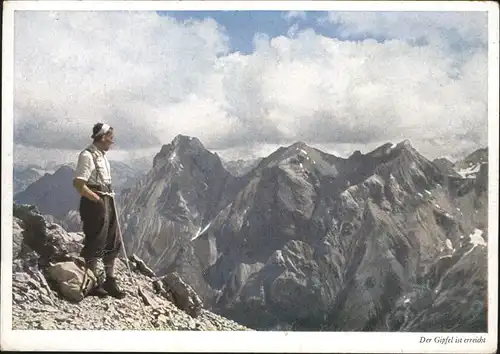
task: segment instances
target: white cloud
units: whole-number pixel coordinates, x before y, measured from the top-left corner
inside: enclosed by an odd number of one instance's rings
[[[64,12],[53,14],[45,12],[16,12],[15,105],[15,123],[20,133],[17,139],[27,139],[26,144],[51,147],[75,147],[90,135],[92,124],[104,120],[119,128],[122,146],[148,146],[161,143],[158,139],[170,129],[177,130],[180,116],[176,115],[180,102],[191,106],[190,114],[196,115],[195,110],[202,116],[216,110],[217,102],[212,102],[209,110],[206,106],[213,88],[210,84],[218,56],[227,53],[227,39],[214,21],[178,23],[168,18],[161,18],[154,13],[118,13]],[[70,142],[75,141],[73,145],[68,146],[68,133]],[[206,105],[200,105],[198,100],[204,101]]]
[[[321,23],[328,22],[339,26],[339,32],[342,37],[348,37],[358,35],[370,35],[389,38],[398,38],[410,40],[425,38],[430,41],[440,42],[441,44],[452,41],[462,40],[484,45],[487,41],[487,12],[379,12],[375,11],[369,12],[362,12],[352,11],[350,12],[330,12],[326,19],[321,19]]]
[[[284,18],[289,22],[296,20],[305,20],[307,17],[307,13],[304,11],[289,11],[284,14]]]
[[[179,133],[197,136],[207,147],[232,154],[239,151],[260,152],[266,147],[287,144],[301,139],[314,146],[331,146],[333,150],[346,151],[346,147],[361,147],[408,138],[429,157],[454,155],[458,146],[466,150],[487,144],[487,52],[482,46],[471,47],[466,56],[450,55],[449,48],[435,41],[425,45],[415,45],[405,40],[395,39],[379,43],[373,40],[353,41],[323,37],[310,30],[294,32],[292,38],[257,36],[254,41],[255,51],[249,55],[228,52],[228,34],[212,20],[180,22],[152,13],[124,12],[34,12],[24,13],[16,12],[15,103],[15,144],[40,148],[77,149],[88,143],[92,124],[104,119],[117,127],[118,148],[129,151],[146,150],[168,142]],[[484,38],[476,20],[454,25],[471,38]],[[419,30],[409,26],[401,29],[417,35]],[[438,25],[429,19],[428,26]]]

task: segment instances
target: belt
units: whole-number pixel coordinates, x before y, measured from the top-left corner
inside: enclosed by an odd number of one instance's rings
[[[115,194],[112,190],[111,184],[109,184],[104,186],[100,185],[88,185],[86,186],[94,192],[102,195],[106,195],[114,197],[116,195]]]

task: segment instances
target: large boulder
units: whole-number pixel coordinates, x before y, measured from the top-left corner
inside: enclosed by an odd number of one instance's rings
[[[155,291],[168,299],[172,302],[179,308],[195,318],[199,316],[203,307],[203,303],[192,287],[181,279],[178,273],[174,272],[175,273],[170,273],[154,281],[153,284]]]
[[[22,220],[14,216],[13,221],[13,258],[16,259],[19,255],[21,251],[23,242],[23,237],[24,237],[23,233]]]
[[[48,222],[36,207],[28,205],[20,205],[14,204],[13,212],[14,218],[14,251],[32,250],[38,254],[42,264],[46,265],[50,262],[57,262],[58,260],[67,259],[68,256],[77,256],[83,247],[83,233],[68,233],[58,224]]]
[[[139,272],[146,276],[151,278],[155,278],[156,276],[153,270],[145,264],[145,262],[134,254],[129,258],[129,264],[131,265],[131,269]]]

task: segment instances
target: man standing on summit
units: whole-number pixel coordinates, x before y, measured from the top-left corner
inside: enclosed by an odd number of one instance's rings
[[[80,215],[83,225],[83,231],[85,235],[84,244],[81,255],[85,260],[88,268],[96,273],[98,259],[102,257],[106,278],[105,282],[97,286],[93,291],[94,295],[103,296],[110,295],[122,299],[126,294],[120,289],[114,275],[115,261],[122,247],[114,201],[114,193],[112,192],[110,166],[106,153],[114,142],[113,128],[106,124],[98,123],[94,125],[92,137],[93,143],[80,153],[73,182],[75,188],[81,196],[80,205]]]

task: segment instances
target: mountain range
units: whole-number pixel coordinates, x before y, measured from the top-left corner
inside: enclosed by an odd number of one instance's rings
[[[455,167],[426,159],[407,141],[385,144],[366,154],[356,151],[347,159],[326,153],[300,142],[279,149],[272,154],[231,173],[218,155],[207,150],[197,138],[179,135],[155,156],[152,169],[131,188],[124,189],[120,196],[121,216],[127,252],[137,254],[159,274],[176,271],[192,286],[213,311],[252,328],[266,329],[365,331],[369,330],[386,331],[486,331],[487,193],[488,178],[487,150],[471,157],[466,166],[476,165],[474,174],[463,175]]]

